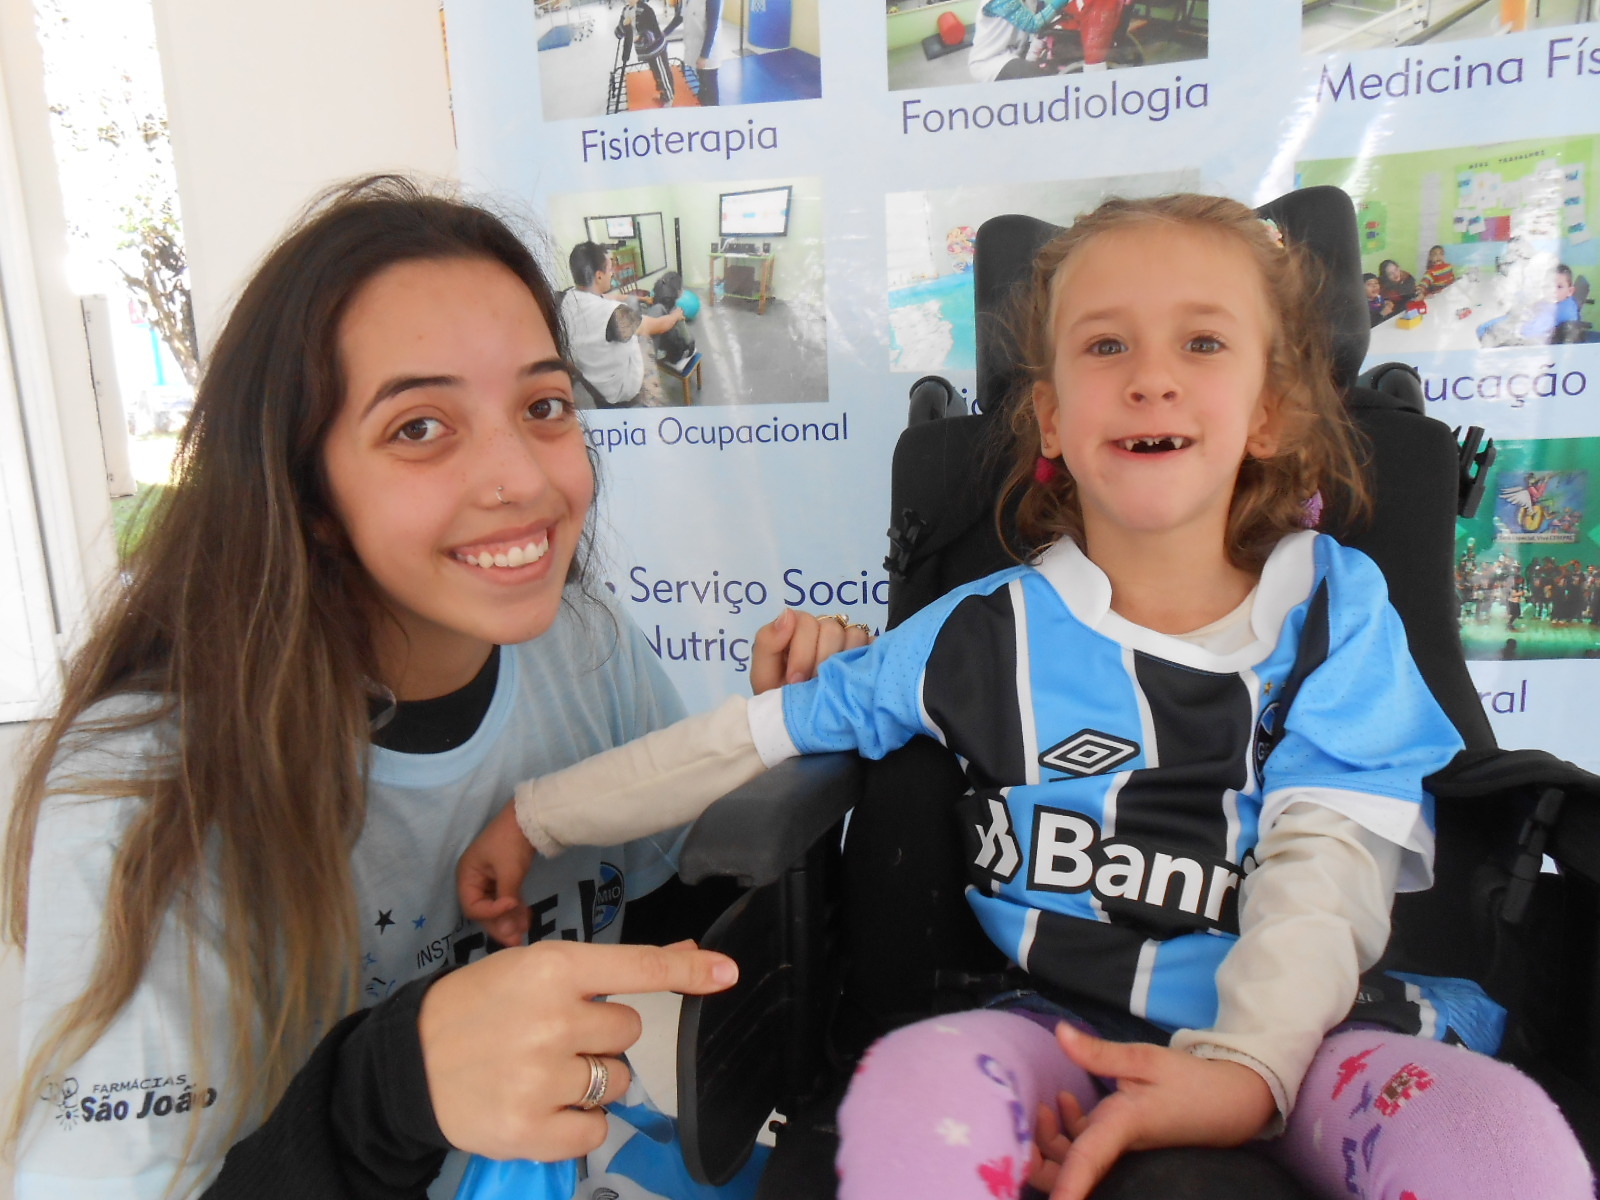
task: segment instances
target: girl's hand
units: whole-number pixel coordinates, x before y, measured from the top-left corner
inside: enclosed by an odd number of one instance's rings
[[[1061,1095],[1061,1129],[1071,1144],[1064,1144],[1056,1130],[1041,1123],[1035,1137],[1040,1156],[1034,1174],[1037,1179],[1050,1176],[1054,1155],[1061,1155],[1050,1193],[1051,1200],[1084,1200],[1125,1150],[1176,1146],[1233,1146],[1256,1136],[1277,1111],[1266,1082],[1252,1069],[1231,1061],[1207,1059],[1153,1044],[1115,1043],[1092,1037],[1062,1022],[1056,1037],[1069,1058],[1094,1075],[1117,1079],[1118,1089],[1085,1114],[1070,1093]]]
[[[494,1159],[566,1160],[595,1150],[607,1135],[605,1113],[572,1108],[585,1096],[591,1077],[585,1054],[601,1057],[610,1075],[601,1103],[617,1101],[629,1086],[629,1072],[619,1057],[641,1034],[641,1020],[633,1008],[594,999],[608,994],[656,992],[707,994],[724,990],[738,979],[734,961],[684,942],[672,947],[588,944],[549,941],[496,953],[441,978],[427,990],[417,1022],[430,1098],[439,1128],[452,1146]]]
[[[531,914],[520,898],[521,885],[536,853],[517,824],[514,802],[506,805],[460,857],[457,870],[458,896],[464,916],[478,922],[487,933],[502,945],[508,947],[520,944],[530,927]]]
[[[752,693],[759,694],[785,684],[804,682],[813,677],[821,663],[839,651],[867,645],[873,640],[870,630],[863,624],[849,624],[830,616],[819,618],[796,609],[786,608],[776,619],[759,630],[754,641],[750,663]]]

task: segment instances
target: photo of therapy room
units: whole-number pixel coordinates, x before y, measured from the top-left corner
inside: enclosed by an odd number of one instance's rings
[[[1592,0],[1302,0],[1302,51],[1311,55],[1354,52],[1381,47],[1418,47],[1435,42],[1449,42],[1593,22],[1600,18],[1600,7]]]
[[[1132,197],[1200,189],[1199,170],[1189,169],[1154,174],[1040,183],[1012,183],[932,191],[900,192],[885,195],[891,371],[922,373],[976,370],[975,301],[972,267],[976,230],[989,218],[1009,213],[1024,213],[1064,226],[1111,194]]]
[[[1208,53],[1208,4],[1203,0],[1175,0],[1170,4],[1139,0],[886,0],[888,87],[893,90],[1045,77],[1151,64],[1204,59]]]
[[[814,99],[821,96],[819,0],[535,0],[543,117],[548,121],[674,107],[703,107]]]
[[[1375,359],[1405,357],[1421,352],[1600,342],[1592,287],[1600,278],[1600,240],[1595,239],[1595,181],[1600,170],[1600,137],[1571,137],[1353,159],[1311,161],[1299,165],[1296,185],[1336,184],[1355,197],[1372,334],[1368,353]]]
[[[559,299],[571,356],[581,377],[574,388],[581,408],[768,404],[827,401],[827,380],[821,180],[811,176],[724,183],[681,183],[551,197],[548,229],[560,262],[557,274],[567,286]]]

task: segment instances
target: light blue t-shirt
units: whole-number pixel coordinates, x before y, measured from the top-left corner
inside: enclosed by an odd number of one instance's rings
[[[445,754],[415,755],[372,749],[366,822],[351,859],[361,940],[362,999],[373,1004],[403,983],[486,953],[482,932],[461,920],[455,887],[456,859],[523,780],[552,771],[681,718],[682,704],[643,637],[608,598],[564,605],[550,631],[532,642],[505,648],[489,712],[469,741]],[[204,1109],[184,1184],[208,1182],[220,1164],[230,1081],[225,1067],[202,1072],[192,1060],[190,1029],[204,1019],[211,1063],[222,1064],[227,1041],[227,980],[217,948],[231,931],[204,917],[195,956],[199,987],[190,991],[188,936],[170,914],[160,931],[142,984],[105,1034],[83,1057],[51,1079],[27,1119],[19,1147],[15,1191],[18,1200],[153,1200],[166,1195],[183,1155],[191,1107]],[[115,848],[142,801],[54,796],[42,808],[31,871],[29,939],[20,1020],[24,1062],[52,1018],[85,989],[95,960]],[[624,902],[656,888],[674,872],[675,831],[610,849],[584,849],[536,861],[524,886],[539,936],[616,941]],[[98,739],[73,766],[87,775],[146,771],[163,731],[152,725],[115,739]],[[464,1156],[454,1154],[433,1195],[451,1195]],[[149,700],[135,697],[106,702],[120,712]],[[204,1076],[216,1095],[192,1082]]]

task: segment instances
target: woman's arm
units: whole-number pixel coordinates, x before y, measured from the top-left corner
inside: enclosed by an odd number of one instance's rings
[[[411,982],[374,1008],[348,1015],[321,1041],[266,1122],[229,1149],[216,1180],[204,1194],[206,1200],[276,1200],[287,1197],[321,1200],[394,1200],[424,1196],[450,1148],[435,1120],[417,1027],[419,1011],[432,978]]]

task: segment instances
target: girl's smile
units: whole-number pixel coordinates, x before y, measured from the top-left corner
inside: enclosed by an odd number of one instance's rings
[[[339,327],[346,400],[325,441],[324,462],[336,511],[364,568],[377,587],[390,621],[378,622],[375,633],[384,680],[403,700],[443,694],[471,680],[493,644],[519,643],[544,634],[556,617],[593,493],[593,478],[567,372],[544,316],[526,285],[504,266],[487,259],[405,261],[379,274],[355,295]]]

